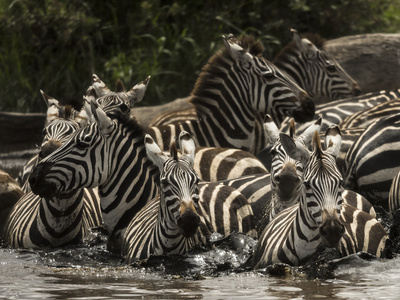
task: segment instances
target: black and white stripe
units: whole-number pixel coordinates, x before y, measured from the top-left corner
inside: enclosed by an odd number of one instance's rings
[[[281,134],[280,138],[286,152],[295,159],[304,161],[304,183],[299,203],[282,211],[270,222],[260,236],[254,256],[255,268],[262,268],[275,263],[286,263],[292,265],[299,265],[304,263],[314,254],[326,247],[338,247],[340,254],[344,255],[361,251],[366,251],[379,256],[384,247],[387,236],[382,226],[369,214],[360,210],[342,209],[343,201],[342,197],[341,176],[336,166],[335,159],[339,152],[341,138],[338,127],[333,127],[327,131],[325,139],[326,151],[322,150],[318,134],[316,133],[313,140],[314,144],[314,149],[311,155],[305,146],[298,147],[290,137]],[[363,237],[371,237],[371,241],[365,243]],[[354,218],[353,222],[348,221],[350,217]]]
[[[276,57],[273,62],[279,69],[285,72],[301,87],[312,97],[316,104],[359,95],[360,89],[356,81],[350,77],[335,59],[327,54],[322,48],[325,41],[319,35],[313,34],[307,34],[302,37],[298,34],[296,30],[291,29],[293,41],[286,46]]]
[[[389,193],[393,178],[396,176],[400,169],[400,113],[382,118],[368,126],[349,149],[345,158],[345,166],[346,172],[344,178],[344,186],[348,189],[356,191],[364,196],[375,205],[379,205],[387,209]]]
[[[183,130],[190,132],[198,146],[235,148],[257,153],[266,146],[266,142],[262,128],[263,115],[269,113],[276,123],[280,124],[285,116],[291,116],[300,122],[310,120],[314,115],[314,104],[303,89],[271,63],[261,56],[262,47],[260,43],[249,37],[243,39],[239,41],[233,36],[224,39],[225,48],[212,57],[203,69],[195,85],[190,102],[194,105],[198,119],[156,127],[149,128],[148,132],[156,141],[160,148],[166,150],[179,134]]]
[[[102,226],[102,218],[97,190],[87,189],[78,189],[57,193],[52,197],[41,197],[28,190],[29,184],[25,183],[26,192],[12,208],[6,222],[4,237],[8,246],[15,248],[32,248],[36,249],[58,247],[78,243],[84,238],[91,228]],[[87,117],[85,113],[74,115],[69,107],[60,106],[56,100],[42,93],[44,97],[50,104],[48,108],[46,125],[43,131],[44,137],[39,154],[31,160],[24,170],[25,178],[29,178],[29,169],[34,167],[41,159],[49,155],[68,140],[72,134],[87,122]]]
[[[145,143],[149,158],[160,168],[160,195],[148,203],[132,220],[126,231],[122,251],[127,263],[131,263],[148,258],[153,255],[178,254],[183,254],[196,247],[208,247],[209,236],[214,232],[218,232],[226,236],[233,232],[245,232],[255,237],[252,210],[246,199],[241,194],[225,193],[228,187],[205,184],[200,188],[199,183],[200,179],[193,168],[195,147],[193,141],[188,133],[182,131],[179,138],[182,155],[179,159],[176,148],[171,148],[171,157],[167,157],[155,143],[151,137],[147,134]],[[212,186],[212,192],[206,191]]]

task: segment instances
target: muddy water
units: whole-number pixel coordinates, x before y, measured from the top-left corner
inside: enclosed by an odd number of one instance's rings
[[[144,265],[138,266],[126,266],[119,257],[111,256],[105,249],[105,238],[100,232],[94,232],[84,244],[73,248],[48,251],[22,251],[0,248],[0,299],[241,299],[396,299],[400,299],[400,257],[385,260],[371,259],[364,259],[357,255],[341,260],[327,261],[322,259],[320,264],[314,265],[310,268],[282,268],[279,273],[268,270],[252,271],[246,263],[250,256],[250,252],[238,252],[222,245],[212,251],[179,257],[157,258]],[[12,157],[0,157],[0,168],[5,169],[15,176],[22,165],[30,156],[31,152],[23,154],[18,153]],[[246,245],[253,245],[254,241],[246,239]]]

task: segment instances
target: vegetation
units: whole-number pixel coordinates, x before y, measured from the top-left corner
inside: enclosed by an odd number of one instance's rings
[[[328,39],[351,34],[382,32],[396,32],[400,26],[400,0],[335,0],[331,1],[309,0],[249,0],[231,1],[143,0],[139,1],[49,0],[0,0],[0,85],[0,111],[45,112],[45,105],[39,93],[40,89],[60,100],[79,102],[91,82],[91,74],[95,73],[112,88],[117,79],[121,79],[128,89],[151,74],[151,82],[142,105],[155,105],[188,95],[203,64],[222,44],[221,35],[232,33],[236,35],[253,34],[262,41],[265,48],[265,57],[272,59],[290,39],[289,28],[294,28],[301,32],[316,32]]]

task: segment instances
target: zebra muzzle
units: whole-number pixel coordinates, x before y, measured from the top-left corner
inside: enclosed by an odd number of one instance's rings
[[[50,169],[52,165],[53,164],[45,162],[47,163],[40,163],[33,169],[31,174],[29,178],[29,183],[31,187],[33,193],[38,195],[43,198],[50,199],[56,194],[57,186],[53,183],[46,182],[45,177],[46,174]]]
[[[195,209],[192,203],[189,205],[183,202],[181,205],[181,214],[179,218],[177,220],[177,225],[178,225],[183,236],[187,238],[193,237],[196,233],[198,228],[200,225],[200,218]]]
[[[322,219],[325,219],[323,223],[320,227],[319,232],[322,239],[323,243],[326,247],[331,248],[337,247],[345,231],[344,225],[342,224],[338,218],[332,216],[328,216],[328,217]],[[326,213],[325,211],[324,214]]]
[[[302,123],[312,121],[314,117],[315,113],[315,105],[313,99],[311,98],[306,94],[305,95],[301,100],[301,106],[297,110],[293,111],[293,115],[292,115],[296,122]]]

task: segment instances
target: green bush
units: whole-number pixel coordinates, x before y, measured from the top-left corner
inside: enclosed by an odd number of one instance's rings
[[[46,107],[39,93],[40,89],[60,100],[80,103],[82,96],[91,82],[91,74],[96,73],[112,90],[117,79],[121,79],[128,89],[151,74],[152,78],[142,105],[155,105],[188,95],[204,63],[222,45],[221,34],[253,34],[263,42],[265,49],[265,57],[272,59],[290,39],[289,28],[296,28],[300,33],[308,31],[316,32],[328,39],[346,35],[377,32],[396,32],[400,24],[399,0],[338,0],[330,1],[308,0],[274,0],[270,1],[250,0],[224,2],[211,0],[195,1],[172,0],[166,1],[148,0],[144,1],[44,0],[37,1],[21,0],[10,1],[0,0],[0,61],[2,69],[0,76],[0,111],[43,112]]]

